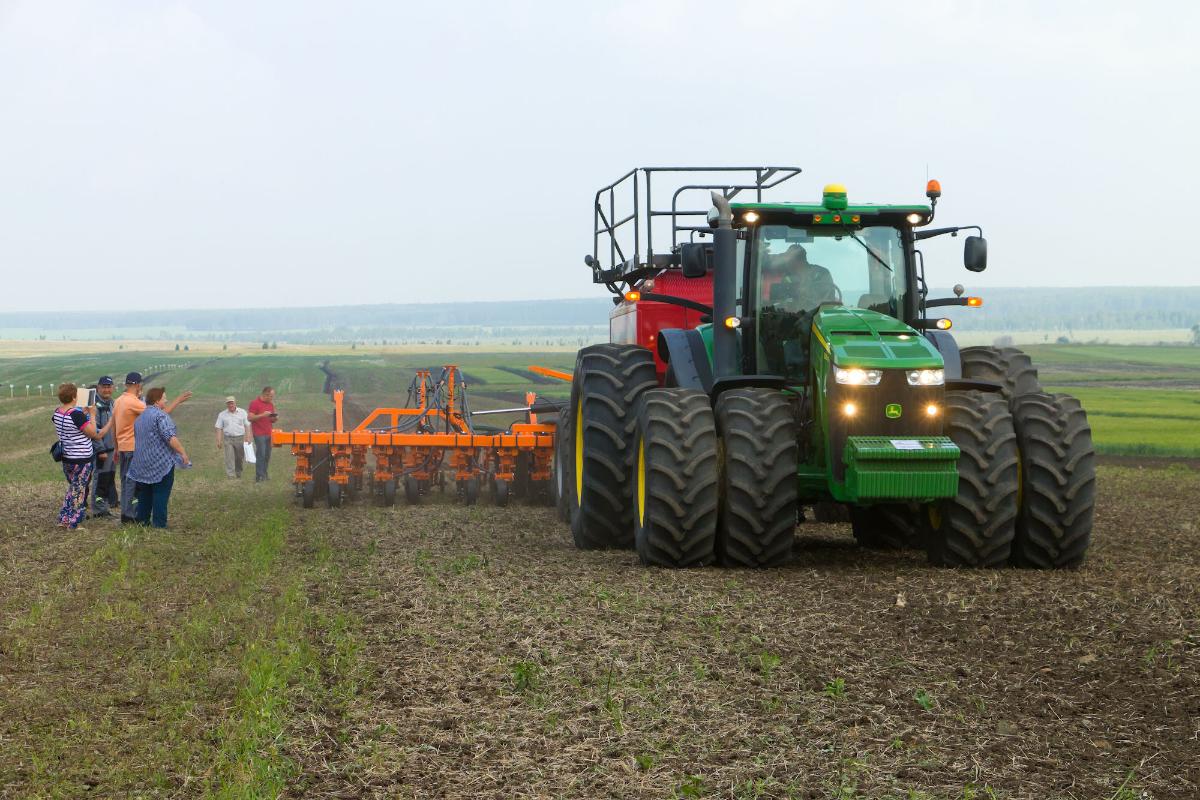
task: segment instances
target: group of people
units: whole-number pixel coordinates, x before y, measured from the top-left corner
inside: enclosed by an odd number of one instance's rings
[[[186,390],[168,404],[164,387],[152,387],[142,398],[143,378],[137,371],[126,374],[124,392],[114,400],[114,380],[104,375],[96,383],[95,403],[85,408],[78,405],[79,387],[69,382],[58,386],[59,405],[53,416],[67,488],[58,521],[59,526],[76,531],[86,517],[91,496],[93,517],[112,516],[111,506],[120,505],[121,521],[166,528],[168,504],[176,467],[190,468],[191,464],[170,414],[192,396]],[[120,476],[119,496],[115,485]]]
[[[52,414],[58,440],[53,452],[61,464],[68,484],[57,522],[60,527],[78,531],[88,514],[90,497],[92,517],[111,517],[119,505],[121,522],[167,528],[169,500],[177,467],[187,469],[193,465],[178,435],[171,413],[193,395],[187,390],[168,403],[165,387],[152,387],[143,394],[143,376],[136,371],[126,374],[124,392],[114,399],[113,377],[105,375],[96,381],[94,404],[81,404],[79,387],[69,382],[59,385],[57,394],[61,405]],[[248,433],[253,437],[257,482],[268,479],[271,431],[276,416],[273,389],[267,386],[245,411],[237,407],[234,396],[226,397],[226,409],[217,416],[217,447],[225,450],[226,473],[233,478],[241,474]]]

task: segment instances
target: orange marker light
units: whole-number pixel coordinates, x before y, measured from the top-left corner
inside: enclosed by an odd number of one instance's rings
[[[966,305],[970,307],[980,307],[983,305],[983,301],[982,297],[974,296],[968,296],[966,300],[967,300]]]
[[[860,215],[853,215],[851,218],[852,223],[859,223],[861,219]]]
[[[739,317],[731,316],[724,319],[724,324],[727,328],[734,329],[741,327],[741,321]]]
[[[841,215],[834,215],[832,220],[836,223],[840,223],[842,220]]]
[[[822,215],[814,215],[813,218],[813,222],[816,223],[820,223],[823,219]]]
[[[635,303],[639,301],[641,297],[641,292],[636,290],[627,291],[624,295],[625,300],[631,303]]]

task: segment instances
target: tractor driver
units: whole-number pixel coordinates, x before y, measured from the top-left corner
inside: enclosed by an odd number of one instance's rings
[[[806,377],[811,323],[818,308],[824,303],[841,303],[840,293],[827,268],[809,262],[805,248],[799,244],[794,244],[777,256],[765,255],[760,278],[762,295],[768,300],[763,306],[761,316],[761,341],[768,368],[773,373],[796,377]]]

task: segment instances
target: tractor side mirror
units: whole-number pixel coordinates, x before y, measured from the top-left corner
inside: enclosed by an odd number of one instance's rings
[[[985,270],[987,263],[987,240],[981,236],[968,236],[965,241],[964,254],[964,265],[967,270],[974,272],[981,272]]]
[[[680,246],[680,260],[683,276],[687,278],[704,278],[712,266],[713,256],[713,245],[709,243],[685,243]]]

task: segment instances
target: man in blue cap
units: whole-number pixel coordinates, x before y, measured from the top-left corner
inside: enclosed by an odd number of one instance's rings
[[[135,522],[134,505],[136,481],[129,478],[128,474],[136,444],[135,440],[134,425],[137,419],[147,407],[141,398],[143,378],[141,373],[134,371],[127,374],[125,381],[125,392],[114,402],[113,413],[116,433],[117,455],[121,486],[120,491],[121,523]],[[163,408],[168,415],[193,395],[190,391],[184,391],[172,402]]]
[[[94,443],[95,451],[95,467],[93,471],[92,504],[92,517],[111,517],[110,509],[118,505],[118,497],[116,485],[116,445],[115,432],[111,429],[102,439]],[[96,383],[96,418],[95,422],[100,430],[107,425],[113,414],[113,395],[114,383],[112,377],[104,375]]]

